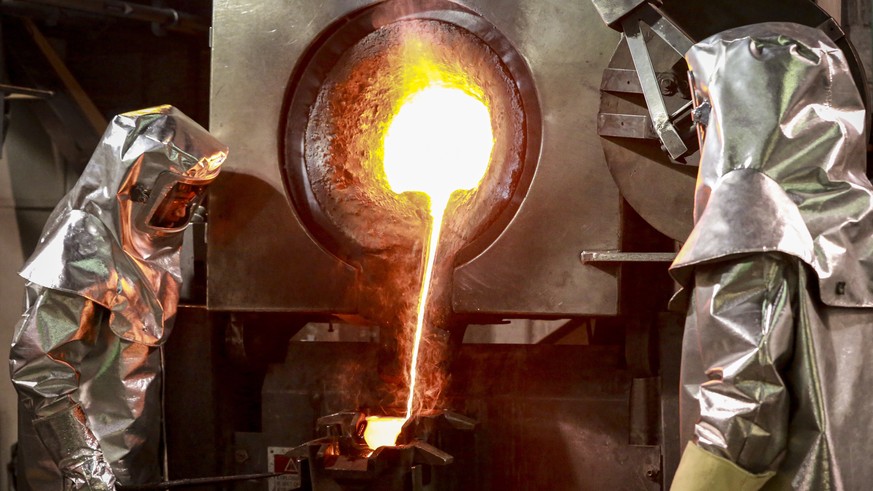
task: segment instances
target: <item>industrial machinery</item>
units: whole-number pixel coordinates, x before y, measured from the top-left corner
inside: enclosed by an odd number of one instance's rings
[[[690,231],[696,153],[682,52],[696,40],[737,25],[776,20],[797,22],[824,28],[848,53],[853,53],[838,24],[807,0],[768,0],[763,2],[609,1],[546,2],[537,0],[319,1],[215,0],[210,131],[232,148],[221,178],[210,191],[205,256],[194,254],[194,277],[206,280],[205,307],[180,310],[177,333],[168,346],[167,396],[171,477],[285,471],[283,479],[234,485],[240,489],[667,489],[679,457],[676,400],[682,315],[665,312],[674,287],[666,271],[676,246]],[[431,59],[444,71],[472,81],[491,110],[494,143],[489,171],[478,187],[449,205],[436,258],[425,332],[423,375],[429,388],[418,400],[422,410],[396,446],[381,447],[369,455],[359,439],[365,415],[396,413],[405,395],[409,318],[417,301],[428,222],[420,196],[390,194],[375,166],[385,128],[404,96],[402,74],[414,43],[416,56]],[[551,333],[535,344],[477,344],[462,341],[482,325],[500,326],[511,318],[551,321]],[[364,334],[343,337],[343,342],[304,342],[298,333],[307,323]],[[866,87],[862,66],[852,54],[859,86]],[[377,486],[375,476],[393,476]]]

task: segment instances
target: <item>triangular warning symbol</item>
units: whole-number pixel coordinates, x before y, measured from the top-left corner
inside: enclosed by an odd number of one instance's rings
[[[299,469],[297,461],[293,458],[289,458],[282,472],[285,473],[295,474],[299,474]]]

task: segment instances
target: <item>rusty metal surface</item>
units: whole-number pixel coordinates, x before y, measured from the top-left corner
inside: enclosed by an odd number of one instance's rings
[[[502,2],[480,0],[456,2],[482,15],[504,35],[530,67],[535,92],[542,114],[542,144],[536,173],[525,196],[513,196],[517,211],[505,219],[504,228],[485,238],[474,256],[460,258],[450,293],[453,310],[464,313],[497,313],[506,315],[613,314],[618,309],[616,272],[578,263],[580,250],[617,250],[619,243],[619,196],[598,146],[596,127],[600,74],[618,37],[602,23],[588,2],[563,3],[522,0]],[[354,287],[363,273],[329,253],[313,236],[293,210],[285,191],[280,170],[279,129],[289,76],[309,44],[337,18],[376,2],[356,1],[321,2],[313,0],[290,2],[216,1],[214,12],[211,129],[234,149],[221,180],[211,189],[208,264],[208,306],[220,310],[276,310],[310,312],[357,313],[365,300]]]

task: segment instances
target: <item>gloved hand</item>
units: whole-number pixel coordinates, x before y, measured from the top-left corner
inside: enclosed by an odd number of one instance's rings
[[[37,433],[64,477],[64,491],[78,490],[114,491],[116,479],[109,465],[106,461],[98,441],[87,425],[87,419],[80,406],[75,405],[57,413],[35,420],[34,425]]]
[[[769,479],[774,476],[775,472],[768,472],[760,474],[751,474],[730,461],[703,450],[693,443],[689,442],[682,457],[671,487],[671,491],[756,491],[762,488]]]

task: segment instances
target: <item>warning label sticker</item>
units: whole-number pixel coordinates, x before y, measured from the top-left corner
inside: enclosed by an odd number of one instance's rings
[[[285,454],[293,449],[290,447],[267,447],[267,456],[268,472],[279,472],[284,474],[269,480],[269,491],[289,491],[301,488],[301,480],[298,460]]]

